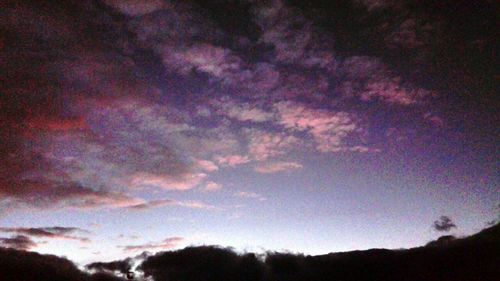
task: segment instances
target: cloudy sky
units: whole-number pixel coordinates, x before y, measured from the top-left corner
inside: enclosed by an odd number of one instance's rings
[[[285,250],[314,254],[369,248],[404,248],[422,245],[449,229],[458,236],[477,232],[495,217],[495,206],[500,202],[499,149],[500,138],[497,93],[495,7],[492,1],[403,1],[381,0],[290,1],[225,0],[203,1],[131,0],[4,1],[0,5],[0,245],[65,256],[79,263],[111,259],[195,245],[215,244],[248,251]],[[453,221],[443,221],[433,229],[433,222],[445,215]]]

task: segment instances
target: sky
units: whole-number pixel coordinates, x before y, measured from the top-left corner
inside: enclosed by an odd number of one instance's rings
[[[497,96],[495,5],[492,1],[432,1],[352,0],[326,1],[243,0],[189,1],[141,0],[13,1],[2,1],[0,12],[0,246],[65,256],[79,264],[117,259],[142,253],[178,249],[191,245],[222,245],[241,251],[286,251],[314,254],[375,248],[406,248],[420,246],[448,232],[458,236],[476,233],[497,216],[500,199],[500,117]]]

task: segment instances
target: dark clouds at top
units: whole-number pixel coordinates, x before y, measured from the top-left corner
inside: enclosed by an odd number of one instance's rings
[[[1,50],[2,94],[0,98],[0,197],[5,205],[56,206],[79,208],[151,206],[147,200],[130,195],[130,189],[154,187],[166,190],[188,190],[204,184],[218,166],[253,165],[254,171],[273,172],[303,167],[285,156],[292,148],[324,153],[374,153],[386,149],[387,139],[399,137],[411,140],[403,150],[411,150],[415,144],[447,134],[470,154],[478,152],[472,162],[485,161],[488,172],[495,166],[495,132],[492,127],[498,119],[492,100],[496,83],[493,65],[495,49],[493,3],[486,1],[471,3],[444,1],[337,1],[330,7],[330,1],[230,1],[164,1],[160,0],[61,1],[56,5],[50,1],[6,1],[2,3]],[[449,149],[438,141],[431,141],[433,150]],[[413,139],[408,131],[418,131]]]
[[[182,175],[186,167],[167,146],[155,146],[151,148],[165,155],[164,159],[149,161],[137,157],[129,151],[123,152],[127,145],[117,144],[109,137],[94,134],[91,127],[102,124],[90,124],[89,107],[98,102],[105,107],[108,102],[129,96],[139,100],[153,98],[155,90],[150,87],[144,75],[140,77],[140,70],[125,56],[121,45],[124,32],[117,21],[105,12],[101,3],[94,1],[64,1],[56,5],[49,1],[24,2],[8,1],[2,4],[2,17],[2,90],[1,103],[2,111],[1,152],[2,158],[0,170],[1,174],[0,191],[3,197],[32,205],[47,206],[51,203],[64,202],[75,207],[118,206],[143,203],[143,201],[112,190],[101,175],[96,175],[99,164],[119,165],[124,161],[136,161],[130,169],[136,169],[135,165],[153,166]],[[93,148],[103,149],[107,152],[86,163],[84,158],[91,155]],[[83,173],[83,180],[71,176],[79,172]],[[82,146],[69,148],[73,142],[81,142]],[[64,153],[68,152],[73,155],[55,155],[53,150]],[[88,163],[94,167],[85,167]]]

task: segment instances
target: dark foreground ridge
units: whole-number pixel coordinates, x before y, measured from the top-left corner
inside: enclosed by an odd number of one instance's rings
[[[318,256],[307,256],[284,253],[269,253],[264,257],[259,257],[253,254],[238,254],[229,249],[212,246],[198,247],[191,247],[176,251],[158,253],[148,257],[142,262],[137,270],[157,281],[269,281],[326,281],[330,280],[359,281],[368,280],[393,281],[431,281],[435,280],[446,281],[497,281],[500,273],[500,223],[472,236],[459,239],[447,237],[431,242],[425,246],[406,250],[393,250],[377,249],[330,254]],[[98,272],[93,274],[82,272],[70,261],[59,257],[9,249],[0,249],[0,280],[33,281],[91,281],[126,280],[112,275],[113,272],[118,275],[128,269],[127,265],[131,259],[109,263],[94,263],[86,267]]]

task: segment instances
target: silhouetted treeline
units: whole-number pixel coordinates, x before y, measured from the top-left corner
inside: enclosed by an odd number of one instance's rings
[[[109,271],[114,272],[116,271],[121,273],[125,275],[130,269],[131,271],[131,262],[132,262],[131,258],[125,258],[127,259],[117,261],[107,262],[97,262],[86,265],[86,269],[91,270],[98,271]]]
[[[500,224],[468,238],[460,239],[446,237],[426,246],[407,250],[392,250],[378,249],[314,256],[307,256],[283,253],[269,253],[264,257],[260,258],[252,254],[239,255],[229,249],[213,247],[192,247],[177,251],[159,253],[146,259],[139,268],[148,276],[153,276],[155,281],[169,281],[173,280],[186,281],[217,281],[222,280],[245,281],[361,281],[365,280],[396,281],[447,281],[476,281],[500,280]]]
[[[251,253],[238,254],[230,249],[212,246],[190,247],[177,251],[163,252],[147,257],[137,269],[157,281],[330,281],[378,281],[487,281],[500,280],[500,225],[496,225],[473,236],[460,239],[447,236],[427,244],[426,246],[407,250],[392,250],[378,249],[340,253],[317,256],[308,256],[285,253],[268,253],[262,257]],[[87,268],[99,272],[92,275],[81,271],[70,261],[53,256],[0,248],[0,280],[34,281],[120,281],[122,278],[112,276],[112,272],[123,273],[130,268],[132,259],[128,258],[121,261],[89,264]]]
[[[70,261],[66,259],[51,255],[43,255],[36,253],[16,250],[12,249],[0,248],[0,280],[3,281],[124,281],[124,279],[114,276],[109,273],[101,272],[94,274],[88,274],[81,271]]]

